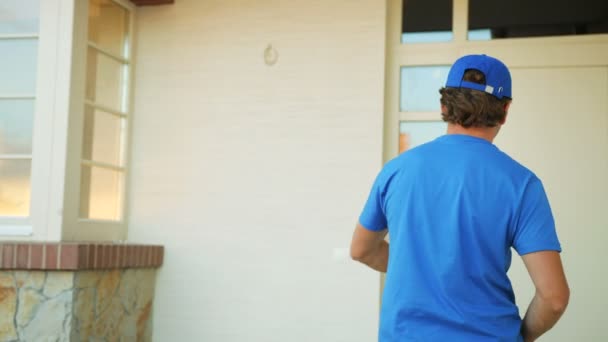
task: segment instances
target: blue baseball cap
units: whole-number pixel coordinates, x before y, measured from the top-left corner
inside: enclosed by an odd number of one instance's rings
[[[482,91],[492,95],[500,99],[504,97],[512,98],[511,77],[509,70],[504,63],[497,59],[486,55],[469,55],[459,58],[452,66],[447,77],[446,87],[457,88],[467,88]],[[485,74],[486,84],[484,85],[467,81],[463,81],[463,77],[466,71],[471,69],[475,69]]]

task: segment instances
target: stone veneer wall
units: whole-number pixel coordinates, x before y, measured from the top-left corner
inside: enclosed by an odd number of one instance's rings
[[[100,272],[89,271],[76,273],[74,285],[74,307],[71,334],[71,341],[87,341],[92,338],[96,341],[151,341],[152,329],[152,323],[151,319],[156,269],[129,269]]]
[[[37,269],[12,269],[0,268],[0,342],[8,341],[43,342],[83,341],[106,342],[151,341],[152,333],[152,311],[156,273],[157,268],[162,264],[163,249],[159,246],[136,246],[135,250],[150,249],[150,254],[160,254],[159,258],[155,259],[151,257],[139,262],[126,262],[126,264],[137,264],[139,267],[121,268],[117,266],[125,261],[118,257],[109,260],[115,260],[115,264],[106,264],[109,268],[90,267],[87,269],[84,265],[97,265],[97,262],[85,262],[82,269],[68,269],[60,266],[53,270]],[[77,253],[69,258],[77,260],[83,256]],[[19,261],[15,247],[15,265]],[[129,253],[124,253],[124,258],[128,258]],[[136,255],[145,253],[133,253],[133,259]],[[54,265],[64,265],[60,261]],[[94,256],[103,254],[95,252]],[[105,245],[98,249],[103,250]]]

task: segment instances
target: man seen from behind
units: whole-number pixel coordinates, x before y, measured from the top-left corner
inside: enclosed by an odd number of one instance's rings
[[[351,246],[351,257],[386,275],[380,321],[379,342],[419,341],[426,342],[533,342],[554,326],[565,310],[569,299],[569,292],[560,257],[561,248],[556,232],[552,212],[541,181],[535,174],[499,150],[493,143],[506,119],[511,100],[511,77],[508,69],[500,60],[484,55],[469,55],[458,59],[451,67],[445,87],[440,90],[442,118],[448,125],[447,134],[404,153],[387,163],[376,178],[355,230]],[[507,273],[511,263],[511,247],[521,256],[537,291],[522,320]],[[390,231],[390,245],[384,238]]]

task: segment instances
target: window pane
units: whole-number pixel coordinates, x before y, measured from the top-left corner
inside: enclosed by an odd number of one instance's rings
[[[28,216],[30,204],[30,176],[31,160],[22,160],[0,159],[0,216]]]
[[[126,120],[116,116],[87,106],[86,109],[84,123],[83,148],[83,159],[106,163],[117,166],[122,166],[122,149],[123,133],[126,127]]]
[[[122,181],[123,172],[95,167],[83,166],[81,178],[81,191],[80,214],[81,218],[112,220],[120,220],[121,213],[120,211],[121,203]]]
[[[436,138],[445,134],[447,129],[447,123],[440,121],[402,121],[400,124],[400,143],[399,150],[402,152],[433,140]]]
[[[0,40],[0,76],[0,94],[15,94],[34,95],[35,91],[37,62],[37,45],[38,41],[35,39],[9,39],[7,40]]]
[[[490,39],[547,36],[576,35],[604,33],[608,33],[608,1],[603,0],[583,1],[555,0],[511,0],[508,4],[494,1],[478,0],[469,0],[469,30],[476,30],[482,29],[490,31]]]
[[[88,37],[89,41],[93,42],[97,45],[117,55],[126,56],[127,35],[129,22],[129,14],[126,9],[110,0],[91,0],[89,7],[89,24]]]
[[[0,3],[0,34],[25,34],[38,33],[39,29],[39,4],[40,0],[2,0]]]
[[[400,111],[439,111],[440,106],[439,101],[439,89],[444,86],[449,70],[449,66],[428,66],[423,67],[401,67]]]
[[[32,134],[33,130],[34,100],[14,100],[0,99],[0,154],[32,154]]]
[[[471,41],[484,41],[491,40],[492,38],[492,34],[491,30],[487,29],[479,29],[477,30],[469,30],[468,35],[468,40]]]
[[[415,43],[427,43],[444,42],[448,42],[453,40],[453,33],[450,31],[439,31],[435,32],[421,32],[403,33],[401,42],[406,44]]]
[[[402,43],[444,42],[453,40],[452,27],[452,0],[436,0],[432,1],[422,0],[403,0],[403,7],[402,38]]]
[[[99,104],[109,107],[113,109],[122,111],[124,107],[122,102],[123,96],[123,88],[124,64],[102,54],[89,47],[88,51],[87,72],[86,93],[87,99]]]

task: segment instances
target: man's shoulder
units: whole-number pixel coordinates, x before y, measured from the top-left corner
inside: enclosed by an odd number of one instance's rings
[[[433,140],[428,142],[415,146],[405,151],[390,161],[395,161],[394,164],[399,164],[400,162],[411,161],[414,159],[426,158],[431,157],[435,158],[440,157],[441,151],[441,144],[437,140]]]
[[[512,175],[515,176],[520,177],[527,180],[532,179],[536,179],[538,178],[534,172],[529,168],[525,165],[508,154],[504,152],[497,148],[497,152],[496,157],[497,161],[501,164],[500,166],[502,167]]]
[[[387,162],[383,167],[382,174],[386,177],[390,177],[402,170],[406,169],[413,170],[422,169],[430,164],[441,164],[442,162],[447,163],[459,158],[467,158],[470,162],[468,166],[478,168],[484,165],[492,170],[495,175],[501,174],[512,179],[516,179],[527,182],[538,178],[532,170],[496,146],[490,144],[479,149],[471,150],[456,150],[444,144],[439,140],[434,140],[414,147],[404,152]]]

